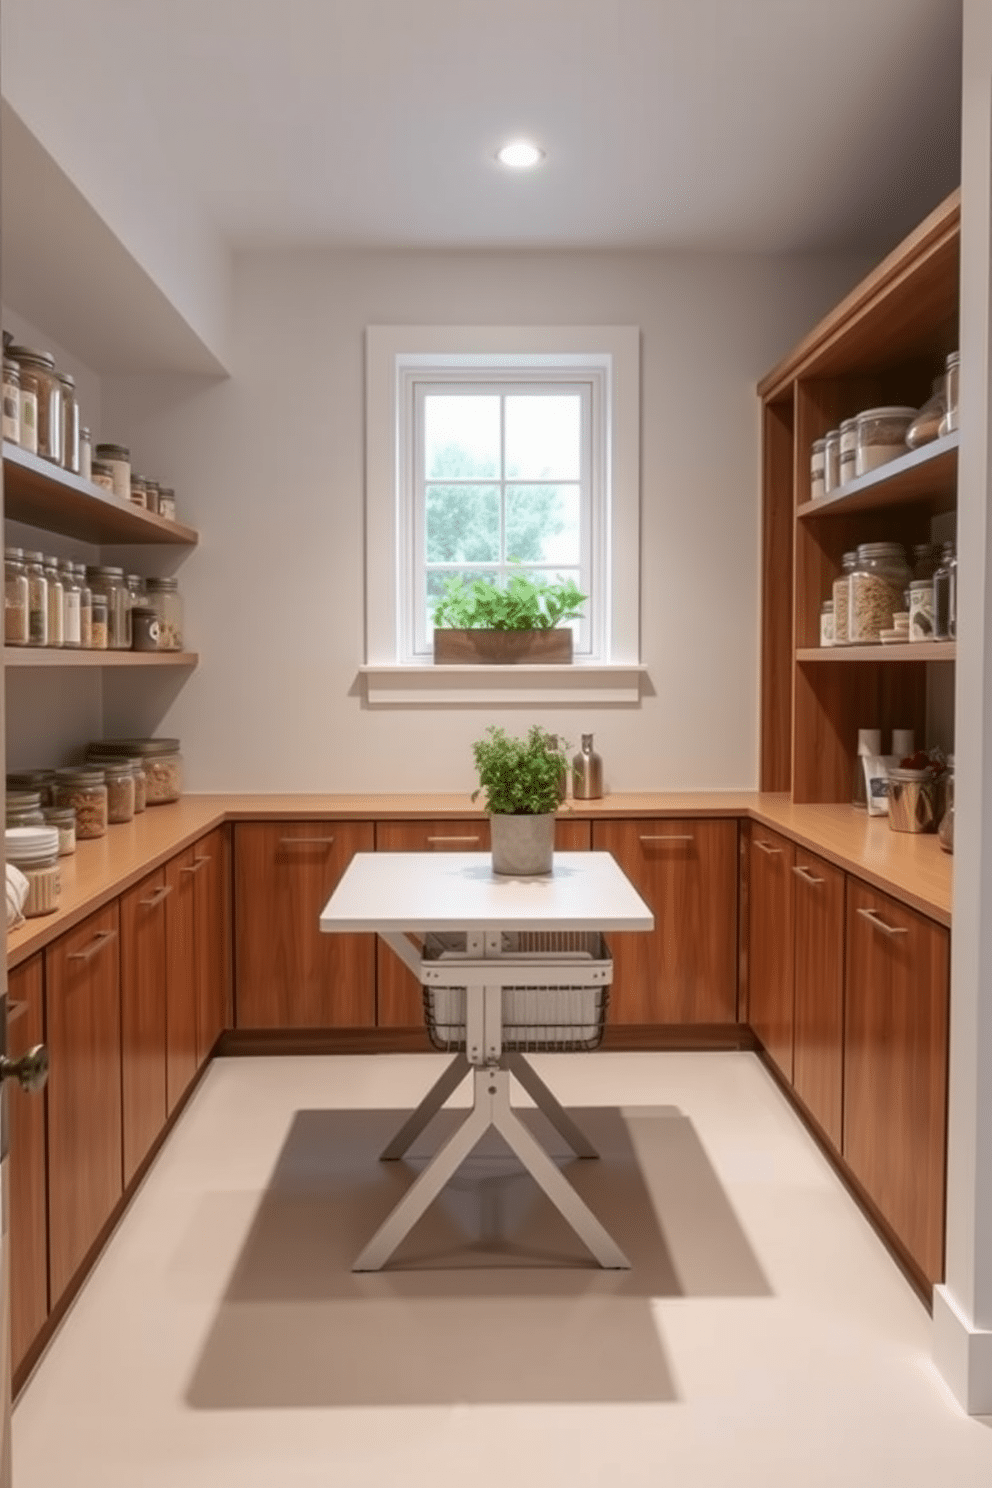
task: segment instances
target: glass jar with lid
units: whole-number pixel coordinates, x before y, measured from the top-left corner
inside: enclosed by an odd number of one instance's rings
[[[933,380],[930,396],[913,419],[906,433],[905,441],[908,448],[916,449],[938,438],[943,418],[946,411],[946,373]]]
[[[80,429],[79,474],[82,479],[88,480],[92,479],[92,436],[90,428],[83,425]]]
[[[44,824],[55,827],[58,832],[58,857],[74,854],[76,848],[76,813],[72,807],[53,807],[43,808]]]
[[[810,489],[810,499],[819,499],[825,495],[825,439],[821,438],[814,441],[811,448]]]
[[[841,574],[834,580],[832,592],[834,605],[834,645],[846,645],[849,641],[850,576],[856,566],[857,553],[854,549],[843,554]]]
[[[81,590],[75,564],[67,560],[61,560],[58,565],[58,572],[63,591],[63,645],[67,648],[78,649],[82,646],[81,623]]]
[[[182,796],[183,763],[178,739],[161,737],[93,741],[88,752],[92,757],[140,758],[146,781],[146,797],[148,806],[176,801]]]
[[[934,640],[934,583],[931,577],[922,579],[915,578],[911,581],[909,591],[909,642],[928,642]]]
[[[132,766],[129,759],[112,760],[108,759],[101,763],[105,778],[108,803],[108,824],[122,824],[133,820],[135,805],[135,787]]]
[[[28,880],[28,890],[23,909],[25,918],[51,913],[58,909],[60,894],[60,875],[58,865],[58,831],[54,828],[42,825],[8,828],[5,833],[6,862],[16,865]]]
[[[146,483],[142,477],[132,474],[130,480],[130,499],[131,503],[143,509],[147,508],[147,498]]]
[[[158,514],[159,508],[159,486],[157,482],[146,478],[145,482],[146,500],[146,507],[148,511],[154,514]]]
[[[60,465],[62,460],[63,389],[55,370],[54,357],[49,353],[13,344],[8,349],[8,355],[19,364],[22,394],[26,390],[34,395],[37,412],[37,455]]]
[[[951,638],[951,588],[952,560],[956,564],[954,543],[949,541],[943,545],[941,560],[933,575],[934,597],[934,608],[933,623],[935,639],[944,640]]]
[[[114,471],[111,462],[102,460],[94,456],[91,460],[90,479],[93,484],[110,493],[114,493]]]
[[[76,835],[78,841],[100,838],[106,834],[108,823],[108,810],[107,787],[102,769],[88,765],[57,770],[56,775],[56,805],[60,807],[74,807],[76,814]]]
[[[110,443],[98,443],[94,451],[94,459],[105,465],[109,465],[112,477],[112,488],[115,494],[126,501],[130,499],[131,489],[131,460],[130,451],[126,446]]]
[[[183,607],[176,577],[163,578],[151,578],[147,579],[148,604],[156,610],[159,623],[158,649],[165,651],[181,651],[184,645],[183,628]]]
[[[819,643],[821,647],[832,647],[834,643],[834,604],[832,599],[822,601],[820,613],[820,638]]]
[[[840,483],[840,429],[829,430],[825,437],[825,453],[824,490],[827,495],[836,490]]]
[[[176,517],[175,491],[171,488],[159,486],[158,499],[158,515],[166,520],[175,521]]]
[[[64,636],[64,592],[55,557],[45,556],[43,570],[47,588],[47,617],[48,643],[50,647],[62,647]]]
[[[106,771],[128,769],[132,777],[134,795],[133,814],[137,815],[145,811],[147,803],[147,787],[143,760],[139,757],[101,753],[98,746],[90,746],[87,755],[87,763]],[[108,792],[110,788],[110,778],[108,773]],[[112,808],[110,818],[114,820]]]
[[[18,547],[7,547],[5,551],[5,586],[4,641],[6,645],[27,645],[29,641],[29,600],[27,571],[25,566],[23,550]]]
[[[73,378],[69,373],[57,372],[57,376],[62,388],[62,466],[74,474],[79,474],[80,464],[80,411]]]
[[[20,385],[20,375],[19,364],[5,356],[3,360],[2,383],[2,438],[16,444],[21,444]]]
[[[858,545],[856,564],[850,575],[850,599],[848,623],[850,644],[875,644],[881,641],[881,632],[892,628],[894,614],[903,610],[904,594],[910,581],[910,573],[902,544],[881,542]]]
[[[867,474],[906,452],[906,433],[917,412],[914,407],[892,405],[863,410],[857,417],[857,441],[856,472],[858,476]]]
[[[857,436],[857,420],[855,416],[842,421],[840,425],[839,464],[839,482],[842,486],[856,477]]]
[[[94,599],[101,597],[107,601],[107,645],[109,649],[130,649],[131,644],[130,621],[130,603],[123,568],[115,566],[87,566],[87,577]]]
[[[36,826],[45,824],[41,799],[41,794],[38,790],[26,789],[12,790],[8,789],[5,798],[6,826]]]
[[[44,570],[44,555],[38,551],[26,551],[24,555],[26,573],[28,582],[28,605],[29,645],[44,647],[48,642],[48,606],[47,583]]]
[[[54,804],[55,780],[55,769],[32,769],[8,773],[6,781],[8,791],[19,792],[36,792],[39,796],[42,809]]]
[[[960,353],[956,351],[947,355],[945,366],[945,383],[946,411],[941,421],[940,432],[942,436],[956,431],[959,427],[958,409],[959,405],[959,377]]]
[[[86,575],[86,564],[79,563],[74,565],[74,573],[79,589],[80,625],[80,644],[83,649],[89,649],[93,648],[92,625],[93,616],[92,607],[92,593],[89,587]]]

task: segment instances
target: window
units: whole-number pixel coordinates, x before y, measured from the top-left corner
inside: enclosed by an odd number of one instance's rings
[[[566,695],[571,683],[589,699],[590,675],[579,676],[580,669],[638,668],[639,444],[638,330],[631,328],[471,328],[371,327],[367,334],[367,664],[363,672],[432,668],[432,609],[451,575],[504,582],[514,565],[550,581],[572,578],[588,597],[581,620],[573,622],[575,675],[557,680]],[[492,670],[489,679],[503,696],[507,683]]]

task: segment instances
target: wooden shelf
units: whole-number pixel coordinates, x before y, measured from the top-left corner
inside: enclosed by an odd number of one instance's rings
[[[153,667],[192,668],[197,666],[199,658],[196,652],[149,652],[97,650],[49,649],[38,647],[3,647],[4,667],[9,668],[55,668],[78,667],[102,668],[129,667]]]
[[[805,502],[796,509],[798,518],[841,516],[899,505],[926,505],[933,514],[956,509],[959,433],[954,433],[914,451],[910,451],[876,470],[849,482],[828,496]]]
[[[845,664],[871,662],[895,663],[916,662],[953,662],[956,658],[956,643],[952,641],[938,642],[913,642],[851,646],[801,648],[796,651],[796,660],[801,663]]]
[[[159,517],[4,440],[2,445],[5,517],[95,544],[169,544],[189,546],[198,543],[198,533],[188,526]]]

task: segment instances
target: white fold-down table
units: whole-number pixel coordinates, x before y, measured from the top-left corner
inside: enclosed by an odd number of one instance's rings
[[[551,876],[512,878],[493,875],[489,853],[375,853],[356,853],[320,916],[322,932],[377,932],[423,984],[428,1026],[436,1043],[457,1051],[447,1068],[381,1155],[385,1161],[401,1157],[471,1069],[475,1101],[464,1121],[431,1160],[359,1255],[353,1270],[379,1270],[490,1126],[494,1126],[603,1267],[627,1268],[626,1257],[511,1106],[509,1080],[512,1072],[579,1157],[596,1157],[594,1149],[526,1059],[526,1049],[591,1048],[600,1040],[612,968],[601,932],[652,930],[653,914],[608,852],[558,852]]]

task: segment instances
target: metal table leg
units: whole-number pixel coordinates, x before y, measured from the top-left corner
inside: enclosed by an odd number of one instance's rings
[[[382,1161],[396,1160],[404,1155],[469,1072],[469,1064],[464,1054],[456,1054],[441,1075],[380,1155]]]
[[[579,1127],[564,1109],[524,1055],[520,1054],[505,1054],[502,1061],[578,1157],[583,1158],[598,1158],[599,1154]]]

